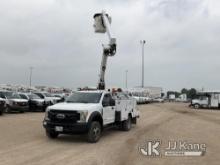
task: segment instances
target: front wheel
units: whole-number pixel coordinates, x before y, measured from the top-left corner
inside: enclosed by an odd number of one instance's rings
[[[194,107],[195,109],[199,109],[200,107],[200,105],[199,104],[195,104]]]
[[[93,122],[92,122],[90,126],[88,131],[87,138],[88,142],[92,143],[96,143],[100,138],[101,136],[101,126],[99,122],[95,121]]]
[[[131,118],[132,117],[128,116],[128,119],[122,122],[122,130],[125,131],[129,131],[131,128],[132,123],[131,122]]]
[[[48,136],[50,139],[54,139],[58,137],[59,133],[58,133],[54,131],[46,131],[47,138]]]
[[[9,105],[6,105],[5,112],[10,113],[11,111]]]

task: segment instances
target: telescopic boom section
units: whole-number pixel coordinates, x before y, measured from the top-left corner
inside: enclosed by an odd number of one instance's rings
[[[97,88],[101,90],[105,89],[105,73],[107,64],[107,60],[108,56],[114,56],[116,53],[116,38],[114,38],[113,39],[112,34],[110,29],[111,19],[104,11],[102,13],[98,13],[94,15],[95,22],[94,26],[96,34],[97,33],[103,33],[107,32],[107,33],[109,40],[109,44],[105,45],[103,45],[103,51],[101,64],[100,71],[98,86]]]

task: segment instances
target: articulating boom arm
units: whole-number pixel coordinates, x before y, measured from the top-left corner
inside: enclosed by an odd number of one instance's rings
[[[103,33],[107,32],[109,39],[109,44],[105,45],[103,45],[103,52],[101,64],[100,71],[100,76],[98,84],[98,89],[105,89],[105,72],[107,64],[107,60],[108,56],[114,56],[116,53],[116,38],[113,38],[111,33],[110,28],[111,19],[104,11],[101,13],[95,14],[94,16],[95,22],[94,26],[95,28],[95,32],[99,33]]]

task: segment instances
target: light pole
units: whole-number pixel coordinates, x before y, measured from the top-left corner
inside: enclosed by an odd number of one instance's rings
[[[141,40],[140,42],[142,47],[142,82],[141,87],[144,88],[144,44],[147,42],[145,40]]]
[[[128,74],[128,70],[126,70],[125,73],[125,86],[127,90],[127,80],[128,76],[127,78]]]
[[[30,89],[31,91],[32,81],[32,73],[33,67],[28,68],[30,69]]]

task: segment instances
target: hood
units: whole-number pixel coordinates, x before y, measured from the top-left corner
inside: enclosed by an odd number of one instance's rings
[[[49,106],[49,110],[71,110],[69,111],[74,110],[90,110],[96,108],[100,106],[99,104],[95,104],[89,103],[88,104],[82,103],[59,103],[52,106]]]
[[[11,101],[20,102],[29,102],[25,99],[10,99]]]
[[[193,98],[192,103],[199,103],[199,99],[194,99]]]
[[[44,102],[44,99],[30,99],[33,101],[40,102]]]
[[[54,100],[61,100],[61,98],[59,97],[50,97]]]
[[[61,100],[61,98],[57,97],[45,97],[45,100]]]

